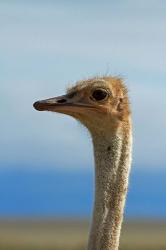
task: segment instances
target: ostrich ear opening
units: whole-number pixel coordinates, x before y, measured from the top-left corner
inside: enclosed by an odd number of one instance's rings
[[[119,98],[118,104],[117,107],[117,111],[119,112],[123,111],[123,98]]]

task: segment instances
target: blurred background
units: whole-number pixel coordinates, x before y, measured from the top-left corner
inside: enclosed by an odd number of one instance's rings
[[[129,0],[109,1],[75,1],[31,0],[27,1],[15,0],[0,0],[0,105],[1,109],[0,132],[0,249],[35,250],[39,249],[74,250],[83,250],[86,244],[90,217],[92,212],[93,192],[93,155],[90,137],[87,131],[75,120],[66,116],[44,112],[36,112],[31,105],[36,100],[63,94],[67,86],[81,79],[106,74],[119,75],[124,78],[128,86],[134,121],[134,142],[133,163],[128,198],[126,206],[124,226],[122,232],[121,249],[125,250],[166,249],[166,159],[165,155],[166,141],[166,117],[165,113],[166,101],[166,76],[165,72],[166,62],[166,2],[162,0],[134,1]]]

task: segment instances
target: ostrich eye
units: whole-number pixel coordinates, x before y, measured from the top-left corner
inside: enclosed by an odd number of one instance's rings
[[[106,98],[108,95],[107,91],[103,89],[98,89],[94,90],[92,94],[92,98],[96,100],[96,101],[100,101],[106,99]]]

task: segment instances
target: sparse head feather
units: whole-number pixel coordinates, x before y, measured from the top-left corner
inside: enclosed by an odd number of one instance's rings
[[[87,109],[85,114],[78,116],[78,119],[87,126],[89,127],[92,123],[99,127],[104,126],[104,123],[117,123],[117,121],[122,122],[127,120],[130,114],[130,110],[128,96],[128,91],[126,86],[123,81],[123,79],[119,77],[108,76],[96,77],[84,80],[79,81],[73,86],[67,89],[67,95],[73,94],[82,100],[84,103],[93,105],[97,109],[91,110],[93,111]],[[91,100],[92,91],[96,89],[102,89],[107,90],[111,94],[108,99],[100,102],[94,102],[94,100]]]
[[[125,107],[129,110],[129,109],[128,90],[126,85],[121,77],[106,76],[103,76],[101,77],[95,77],[79,81],[76,82],[76,84],[71,86],[67,88],[67,92],[68,94],[73,93],[77,93],[79,94],[81,90],[82,92],[87,89],[94,89],[94,87],[102,87],[108,89],[110,89],[112,93],[114,98],[122,98],[121,101],[123,100],[124,103],[128,104],[128,107]]]
[[[105,76],[101,77],[95,77],[78,81],[74,85],[70,85],[67,89],[67,93],[70,93],[75,91],[79,91],[84,88],[87,87],[93,87],[94,84],[100,83],[100,86],[103,82],[103,86],[108,85],[110,86],[111,85],[116,92],[119,93],[123,93],[123,96],[127,96],[128,92],[127,86],[125,84],[122,78],[118,77],[108,76]]]

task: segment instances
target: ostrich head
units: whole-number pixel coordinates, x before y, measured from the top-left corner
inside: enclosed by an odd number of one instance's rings
[[[93,133],[101,133],[105,131],[109,131],[116,128],[120,126],[128,117],[130,113],[128,99],[127,94],[127,90],[121,79],[119,78],[108,76],[110,77],[98,77],[90,79],[77,82],[76,85],[68,89],[65,95],[52,98],[35,102],[34,104],[34,108],[39,111],[49,111],[61,113],[69,115],[77,119],[89,129]]]

